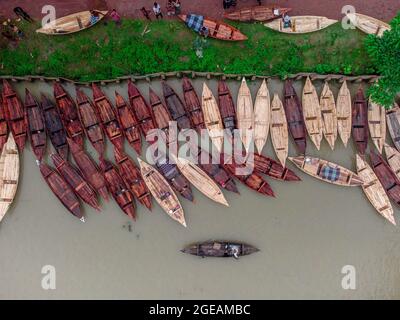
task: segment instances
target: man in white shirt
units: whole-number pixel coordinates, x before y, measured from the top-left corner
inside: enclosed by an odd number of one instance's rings
[[[164,18],[163,17],[161,10],[161,6],[156,2],[154,2],[153,11],[157,19],[160,17],[160,18]]]

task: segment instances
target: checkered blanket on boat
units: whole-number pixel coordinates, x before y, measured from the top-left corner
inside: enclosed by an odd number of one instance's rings
[[[340,168],[334,168],[329,166],[325,166],[321,171],[321,176],[322,178],[332,182],[337,181],[340,177]]]
[[[189,14],[186,18],[186,25],[190,28],[199,33],[203,25],[204,17],[200,15]]]

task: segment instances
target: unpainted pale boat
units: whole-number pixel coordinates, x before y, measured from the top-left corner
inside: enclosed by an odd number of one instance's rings
[[[51,22],[47,23],[41,28],[36,30],[36,32],[48,35],[64,35],[73,33],[81,31],[89,28],[101,21],[108,12],[109,11],[101,11],[95,10],[102,14],[99,15],[99,20],[95,23],[89,25],[90,21],[91,15],[90,11],[85,11],[79,12],[63,17],[57,19]]]
[[[277,94],[275,92],[271,105],[271,117],[270,126],[271,138],[272,142],[276,155],[283,167],[285,167],[286,160],[288,155],[288,128],[286,120],[285,111],[282,102]]]
[[[232,257],[237,259],[241,256],[249,255],[260,250],[252,246],[246,244],[233,242],[229,241],[210,241],[208,242],[198,243],[186,247],[181,251],[184,253],[202,257]]]
[[[356,157],[357,174],[364,182],[362,188],[365,194],[370,202],[378,212],[380,214],[389,221],[393,224],[396,225],[392,206],[386,192],[376,175],[372,169],[364,159],[357,154]]]
[[[276,19],[289,12],[292,8],[287,8],[281,7],[277,5],[260,5],[251,7],[243,8],[230,12],[224,14],[224,18],[229,20],[245,22],[255,21],[260,22],[272,20]]]
[[[367,101],[365,97],[363,89],[360,87],[356,94],[353,104],[352,115],[352,131],[353,139],[356,145],[358,152],[362,155],[364,155],[368,145],[369,130],[368,127],[368,110]]]
[[[346,16],[351,20],[352,24],[365,33],[375,35],[379,37],[383,36],[384,32],[389,30],[390,32],[391,28],[389,24],[375,18],[358,13],[350,13]]]
[[[360,186],[363,184],[363,180],[355,173],[350,170],[339,165],[328,161],[323,159],[307,156],[300,156],[296,157],[289,157],[289,160],[293,162],[296,166],[304,172],[316,178],[326,182],[342,186]]]
[[[274,160],[264,155],[254,154],[254,170],[260,173],[265,174],[277,180],[286,181],[301,181],[301,179],[291,170],[287,168],[282,166],[281,164]]]
[[[234,101],[233,101],[230,90],[225,81],[221,80],[218,83],[218,103],[221,116],[222,120],[223,120],[224,128],[229,130],[233,134],[237,124],[236,114]]]
[[[264,25],[269,28],[279,32],[291,34],[304,34],[318,31],[326,28],[338,22],[337,20],[329,19],[325,17],[317,16],[292,16],[291,19],[292,26],[285,28],[284,23],[282,19],[277,19],[272,21],[265,24]]]
[[[349,90],[347,85],[347,81],[345,80],[342,85],[338,94],[336,105],[337,110],[337,114],[338,132],[341,139],[346,148],[349,139],[351,135],[352,123],[352,102],[350,90]]]
[[[149,97],[150,105],[152,109],[154,116],[155,123],[160,130],[165,134],[165,140],[168,145],[169,143],[169,124],[172,120],[173,121],[167,108],[158,95],[149,87]]]
[[[4,103],[3,105],[2,94],[0,90],[0,154],[2,150],[7,141],[9,132],[8,130],[8,126],[5,114]]]
[[[384,148],[385,148],[386,158],[390,167],[392,170],[396,175],[399,180],[400,180],[400,152],[398,151],[394,148],[385,143]]]
[[[373,142],[380,154],[382,153],[383,147],[385,143],[386,133],[386,113],[384,107],[375,103],[370,99],[368,106],[368,123],[370,135]]]
[[[243,77],[241,85],[239,89],[237,100],[237,108],[236,112],[237,118],[237,127],[239,130],[240,136],[246,152],[248,152],[253,142],[254,118],[253,102],[250,90],[246,82],[245,78]]]
[[[330,88],[328,82],[325,82],[321,95],[320,100],[321,111],[324,128],[323,130],[324,136],[333,151],[337,136],[337,121],[336,106],[335,99],[333,93]]]
[[[220,112],[219,111],[217,102],[213,94],[205,82],[203,84],[202,101],[202,108],[206,127],[211,140],[213,144],[220,153],[223,147],[224,133],[224,128]]]
[[[154,168],[150,165],[139,158],[138,159],[143,179],[153,196],[161,207],[170,217],[186,227],[186,223],[183,209],[180,203],[178,198],[175,193],[171,187],[161,174]]]
[[[254,143],[257,149],[260,155],[268,138],[270,124],[271,110],[271,103],[269,91],[266,83],[265,78],[260,87],[255,100],[254,107]]]
[[[302,95],[302,99],[303,115],[308,134],[311,140],[314,144],[318,150],[320,150],[320,146],[323,135],[323,123],[322,119],[321,108],[318,96],[316,89],[311,80],[310,77],[307,77],[303,90]]]
[[[3,147],[0,158],[0,221],[3,219],[14,199],[17,191],[20,169],[20,163],[18,149],[13,136],[9,135],[6,143]]]
[[[393,142],[397,150],[400,150],[400,108],[397,104],[393,104],[395,105],[390,109],[386,111],[386,121],[389,132]]]
[[[186,109],[190,117],[193,127],[196,131],[200,131],[201,129],[205,129],[204,117],[202,112],[200,100],[190,80],[185,76],[182,81],[182,86]]]

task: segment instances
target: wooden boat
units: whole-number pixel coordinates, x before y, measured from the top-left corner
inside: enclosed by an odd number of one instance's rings
[[[54,20],[54,21],[46,24],[41,28],[36,30],[36,32],[48,35],[64,35],[73,33],[81,31],[89,28],[101,21],[108,12],[109,11],[99,11],[99,20],[94,24],[89,24],[91,15],[90,11],[84,11],[76,13]]]
[[[117,165],[118,170],[126,184],[128,188],[141,204],[145,206],[151,211],[152,208],[151,196],[148,189],[141,176],[140,171],[131,158],[126,154],[114,148],[114,155]]]
[[[63,126],[61,118],[57,109],[54,103],[52,103],[42,92],[41,97],[41,105],[43,116],[44,116],[45,126],[47,133],[53,146],[59,155],[64,159],[68,159],[69,148],[67,142],[67,135]]]
[[[320,144],[322,139],[323,133],[323,123],[322,119],[321,108],[318,96],[316,89],[311,80],[310,77],[307,77],[304,88],[303,87],[302,99],[303,115],[305,124],[310,138],[318,150],[320,150]]]
[[[41,161],[46,151],[47,138],[45,124],[43,115],[42,110],[37,102],[28,89],[26,89],[25,102],[24,106],[26,111],[28,124],[28,130],[32,149],[37,159]]]
[[[279,32],[290,34],[304,34],[318,31],[326,28],[338,22],[337,20],[329,19],[325,17],[317,16],[292,16],[291,19],[292,26],[284,29],[284,24],[282,19],[277,19],[272,21],[265,24],[264,25],[269,28]]]
[[[150,165],[139,158],[138,159],[143,179],[153,196],[164,211],[173,219],[180,223],[186,227],[184,212],[178,198],[173,190],[168,183],[160,173],[154,168]]]
[[[285,114],[287,121],[289,130],[296,145],[298,152],[305,155],[306,149],[306,129],[303,116],[301,103],[296,93],[291,80],[286,80],[284,87],[284,93],[285,99],[284,104]]]
[[[228,13],[224,13],[224,18],[229,20],[245,22],[255,21],[259,22],[268,21],[276,19],[289,12],[292,8],[285,8],[275,5],[261,5],[239,9]]]
[[[396,225],[393,213],[393,209],[385,190],[377,177],[372,169],[364,159],[357,154],[356,157],[357,173],[364,182],[362,186],[364,192],[370,202],[379,213],[393,224]]]
[[[208,37],[214,38],[219,40],[234,41],[240,41],[247,40],[247,37],[234,27],[221,21],[218,21],[198,15],[192,14],[177,16],[191,29],[198,33],[202,34],[206,33]],[[203,32],[202,27],[204,30]]]
[[[94,148],[97,152],[100,157],[104,156],[105,148],[105,143],[104,134],[101,126],[101,122],[98,116],[95,108],[90,100],[87,95],[77,88],[76,89],[76,103],[80,119],[84,130],[89,140]]]
[[[50,155],[50,156],[57,171],[75,192],[77,196],[90,206],[99,211],[100,211],[100,207],[95,190],[86,182],[82,176],[74,166],[66,160],[59,155],[54,153]]]
[[[338,132],[341,139],[346,148],[349,139],[351,135],[352,123],[352,103],[351,94],[347,86],[347,81],[345,80],[342,85],[339,92],[337,99],[336,105],[337,109],[337,114]]]
[[[332,150],[334,150],[334,145],[337,138],[337,133],[338,129],[335,99],[333,94],[327,82],[326,81],[321,94],[320,103],[323,123],[324,127],[323,131],[325,139],[327,140]]]
[[[202,103],[202,108],[204,116],[206,126],[211,140],[214,146],[217,148],[218,152],[222,152],[224,137],[224,128],[221,116],[219,111],[217,102],[213,94],[207,85],[203,82]]]
[[[270,124],[271,138],[272,142],[276,155],[283,167],[285,167],[286,159],[288,155],[288,128],[286,120],[285,111],[282,102],[277,94],[275,92],[271,105],[271,119]]]
[[[198,243],[189,246],[180,251],[184,253],[202,257],[233,257],[237,259],[241,256],[249,255],[259,251],[259,249],[249,245],[241,243],[237,243],[228,241],[210,241],[208,242]]]
[[[392,170],[396,175],[399,180],[400,180],[400,152],[399,152],[394,148],[385,143],[384,147],[385,149],[386,157],[389,165]]]
[[[231,93],[225,81],[221,80],[218,83],[218,102],[220,114],[224,125],[224,128],[229,130],[233,134],[235,129],[237,125],[235,106],[232,98]]]
[[[78,144],[83,146],[84,131],[82,125],[80,121],[79,116],[75,102],[73,100],[65,90],[62,85],[56,82],[54,85],[54,95],[59,111],[62,120],[68,137],[72,138]]]
[[[162,82],[163,93],[166,105],[173,120],[177,122],[178,129],[180,130],[187,129],[191,129],[192,125],[190,118],[181,100],[174,90],[164,81]]]
[[[124,138],[123,131],[120,124],[119,124],[117,116],[111,103],[102,91],[96,84],[92,83],[93,97],[95,107],[103,128],[107,136],[113,145],[118,149],[123,150]]]
[[[367,102],[365,98],[363,89],[360,87],[357,93],[353,104],[352,115],[352,132],[353,138],[356,144],[357,149],[360,154],[364,155],[367,148],[368,142],[369,133],[368,126],[368,117]]]
[[[11,205],[15,197],[18,185],[19,176],[20,170],[20,163],[18,149],[13,136],[9,135],[6,143],[3,147],[0,158],[0,221],[1,221]]]
[[[130,190],[125,183],[117,169],[112,163],[104,159],[100,159],[100,167],[103,173],[109,193],[111,194],[115,201],[124,213],[128,216],[134,220],[136,219],[136,213],[134,201],[134,197]]]
[[[275,179],[285,181],[301,181],[301,179],[291,170],[283,166],[279,163],[272,159],[266,156],[261,155],[254,153],[254,170],[259,173],[265,174]]]
[[[216,202],[224,205],[229,206],[222,192],[216,183],[199,167],[185,158],[177,157],[173,157],[179,169],[182,173],[188,180],[192,184],[202,193],[206,196],[212,200]]]
[[[187,112],[189,115],[194,129],[199,132],[201,129],[205,129],[204,117],[202,112],[201,105],[199,98],[192,84],[188,78],[184,77],[182,81],[183,93]]]
[[[7,141],[9,132],[8,131],[8,126],[5,114],[5,110],[2,98],[2,94],[0,90],[0,153]]]
[[[77,197],[72,189],[68,184],[59,174],[44,163],[41,163],[38,161],[39,168],[42,175],[48,185],[53,192],[60,201],[67,209],[72,214],[83,222],[85,222],[78,198]]]
[[[21,153],[23,150],[25,145],[27,130],[27,123],[24,108],[17,95],[7,80],[3,79],[3,93],[2,98],[4,106],[5,116],[19,150]]]
[[[242,142],[245,148],[246,152],[248,152],[253,142],[254,116],[253,103],[250,90],[247,85],[245,78],[243,78],[241,85],[239,89],[237,100],[237,108],[236,112],[237,116],[237,127],[239,131]]]
[[[394,103],[394,106],[390,109],[386,111],[386,121],[389,132],[393,142],[397,150],[400,150],[400,109],[398,105]]]
[[[381,106],[375,103],[370,100],[368,106],[368,123],[370,135],[373,142],[380,154],[382,153],[383,147],[385,143],[386,133],[386,113],[384,107]]]
[[[336,164],[323,159],[307,156],[299,156],[297,157],[289,157],[290,162],[291,161],[299,168],[304,172],[314,177],[323,181],[342,186],[360,186],[363,184],[363,180],[353,172],[348,169]]]
[[[165,135],[165,140],[168,146],[169,142],[169,124],[172,120],[173,121],[166,106],[165,105],[161,100],[157,94],[149,87],[149,94],[150,106],[151,106],[154,117],[155,122],[157,126]]]
[[[370,155],[371,162],[371,166],[386,192],[389,198],[399,206],[400,206],[400,181],[395,172],[391,168],[385,161],[382,156],[378,154],[371,150]]]
[[[375,35],[379,37],[383,36],[384,32],[386,31],[390,31],[391,29],[390,25],[382,21],[372,17],[357,13],[350,13],[346,15],[351,21],[353,25],[357,27],[357,28],[365,33]]]
[[[260,87],[255,100],[254,107],[254,143],[257,149],[259,154],[261,154],[268,137],[270,124],[271,108],[270,102],[271,102],[268,88],[265,79],[264,79]]]
[[[104,177],[99,170],[99,169],[93,159],[86,153],[82,147],[69,138],[67,138],[68,143],[71,150],[72,155],[75,162],[86,181],[99,193],[101,197],[107,201],[109,200],[106,184]]]
[[[125,136],[129,143],[136,152],[137,154],[141,155],[141,145],[142,147],[141,139],[140,126],[138,121],[133,110],[127,103],[121,95],[115,90],[115,103],[117,116],[120,124]]]

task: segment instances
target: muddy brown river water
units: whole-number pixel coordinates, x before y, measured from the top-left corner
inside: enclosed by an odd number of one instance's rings
[[[225,192],[230,208],[219,206],[194,189],[195,203],[181,199],[188,225],[186,229],[168,217],[154,201],[152,213],[140,206],[137,211],[138,221],[133,222],[123,214],[114,202],[103,203],[101,214],[85,205],[86,222],[82,223],[68,213],[51,192],[42,178],[28,144],[21,159],[21,174],[17,196],[11,208],[0,224],[0,299],[74,299],[104,298],[135,299],[213,299],[346,298],[353,299],[400,298],[400,231],[377,214],[364,195],[361,188],[348,188],[331,185],[310,177],[288,164],[303,180],[298,183],[283,183],[267,178],[277,195],[276,199],[264,197],[237,182],[241,195]],[[242,241],[257,247],[262,251],[240,259],[204,259],[182,254],[180,249],[193,242],[212,239],[224,239]],[[333,152],[324,140],[319,153],[308,139],[308,154],[316,155],[355,170],[355,148],[351,140],[346,150],[338,139]],[[40,90],[52,95],[52,87],[44,82],[20,83],[14,86],[22,98],[26,86],[38,97]],[[56,287],[53,291],[42,288],[42,268],[48,265],[55,267]],[[127,98],[126,83],[103,87],[113,102],[115,88]],[[282,97],[282,82],[273,80],[269,83],[270,92],[278,91]],[[240,82],[230,81],[229,85],[235,100]],[[263,153],[275,158],[270,138]],[[139,81],[139,87],[148,99],[148,83]],[[167,81],[181,94],[181,85],[176,79]],[[249,82],[254,99],[260,82]],[[150,85],[161,95],[161,86],[157,80]],[[216,81],[212,80],[207,82],[216,95]],[[199,95],[203,80],[194,80]],[[321,93],[323,82],[316,81],[317,91]],[[136,159],[134,151],[126,144],[129,155]],[[87,149],[95,157],[95,152],[86,140]],[[331,83],[336,97],[338,90],[338,84]],[[294,145],[290,142],[290,156],[295,154]],[[69,92],[75,97],[74,87],[67,85]],[[296,89],[301,93],[302,83],[296,82]],[[345,284],[351,282],[356,288],[350,290]],[[108,141],[108,157],[113,159]],[[395,208],[395,217],[399,221],[399,210]],[[353,92],[357,85],[349,84]]]

